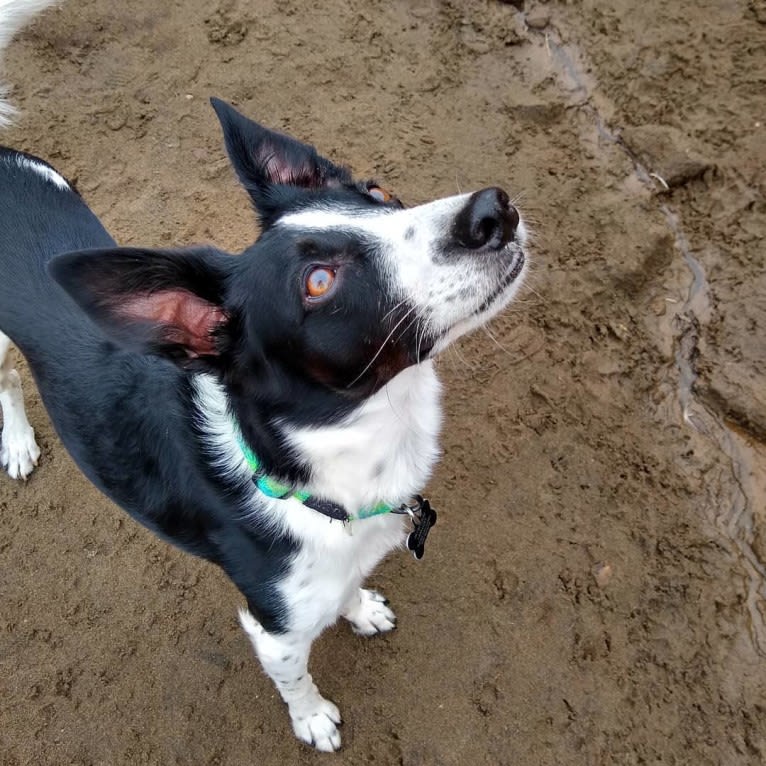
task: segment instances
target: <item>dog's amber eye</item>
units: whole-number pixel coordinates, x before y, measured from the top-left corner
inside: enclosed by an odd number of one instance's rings
[[[372,185],[368,189],[368,194],[376,200],[382,202],[388,202],[393,199],[393,195],[389,192],[381,187]]]
[[[331,289],[334,283],[336,276],[335,272],[331,269],[326,267],[315,267],[309,271],[306,277],[306,293],[308,297],[316,299],[325,296]]]

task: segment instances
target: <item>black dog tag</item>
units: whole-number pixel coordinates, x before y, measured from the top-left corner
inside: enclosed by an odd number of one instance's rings
[[[407,538],[407,548],[412,551],[415,558],[419,560],[423,558],[425,542],[431,528],[436,524],[437,514],[435,510],[431,508],[429,501],[420,496],[416,496],[417,506],[410,509],[414,528]]]

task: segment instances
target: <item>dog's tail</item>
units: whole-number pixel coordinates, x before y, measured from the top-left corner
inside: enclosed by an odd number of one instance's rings
[[[0,60],[4,51],[16,33],[36,15],[59,0],[0,0]],[[5,100],[7,89],[0,84],[0,127],[7,126],[16,110]]]

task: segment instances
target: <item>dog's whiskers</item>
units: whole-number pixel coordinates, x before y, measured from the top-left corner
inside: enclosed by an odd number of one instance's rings
[[[505,354],[510,357],[512,355],[509,349],[500,342],[495,335],[491,332],[489,328],[485,324],[482,328],[484,332],[497,348]]]
[[[395,340],[395,342],[399,342],[410,329],[417,322],[420,317],[416,310],[415,314],[416,314],[413,318],[408,324],[398,335]]]
[[[450,354],[458,359],[467,370],[473,371],[476,369],[476,365],[471,364],[461,352],[460,349],[459,342],[457,342],[448,347]]]
[[[383,351],[385,347],[396,331],[399,327],[408,317],[412,313],[417,309],[413,306],[402,316],[384,340],[370,361],[362,370],[357,377],[352,380],[346,387],[350,388],[358,382],[371,367]]]
[[[381,322],[385,321],[392,314],[406,303],[407,299],[404,298],[392,308],[382,317]]]

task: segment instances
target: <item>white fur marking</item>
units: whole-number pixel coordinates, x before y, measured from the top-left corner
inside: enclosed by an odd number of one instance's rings
[[[431,360],[406,368],[344,420],[334,425],[296,429],[286,425],[283,429],[287,441],[312,468],[311,492],[342,504],[353,516],[361,507],[369,507],[381,502],[397,505],[407,500],[425,485],[439,456],[438,438],[441,426],[440,395],[441,389]]]
[[[58,188],[62,190],[70,191],[71,188],[67,181],[57,172],[52,168],[29,157],[17,156],[17,164],[23,169],[30,170],[52,183]]]

